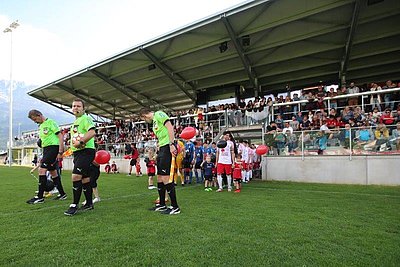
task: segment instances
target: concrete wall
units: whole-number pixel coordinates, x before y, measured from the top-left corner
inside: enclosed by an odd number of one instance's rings
[[[400,155],[378,156],[353,156],[351,161],[348,156],[311,156],[305,157],[303,161],[300,157],[263,157],[262,168],[262,180],[269,180],[324,183],[346,184],[383,185],[400,185]]]

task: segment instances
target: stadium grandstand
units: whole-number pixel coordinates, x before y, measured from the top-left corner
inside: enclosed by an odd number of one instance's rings
[[[237,141],[243,139],[255,144],[267,144],[270,149],[262,161],[262,179],[341,183],[376,184],[400,184],[400,179],[393,175],[400,153],[400,46],[399,1],[325,0],[307,1],[266,0],[250,1],[134,47],[65,77],[31,91],[29,95],[69,113],[72,100],[79,97],[87,103],[87,110],[98,124],[96,139],[98,148],[109,150],[122,169],[128,170],[128,162],[123,159],[133,142],[144,155],[147,148],[157,146],[150,126],[138,119],[137,112],[143,107],[164,110],[171,116],[177,139],[184,126],[193,126],[198,129],[197,140],[206,146],[219,139],[223,130],[230,129]],[[38,153],[36,131],[24,132],[14,144],[13,161],[19,164],[29,164],[34,153]],[[68,124],[63,126],[65,145],[69,144]],[[70,161],[67,157],[63,168],[68,168]]]

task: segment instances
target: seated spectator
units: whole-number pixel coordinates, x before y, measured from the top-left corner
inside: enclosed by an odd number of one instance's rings
[[[282,116],[279,114],[278,114],[276,119],[275,122],[277,126],[277,128],[281,129],[285,128],[282,126],[284,126]]]
[[[391,110],[387,108],[383,114],[381,115],[380,119],[380,123],[382,123],[386,125],[392,125],[394,122],[394,116],[393,118]]]
[[[293,129],[294,131],[298,131],[299,129],[299,122],[296,118],[296,116],[292,116],[292,119],[289,123],[289,124]]]
[[[400,150],[400,122],[397,122],[396,127],[397,128],[392,131],[392,139],[390,140],[393,145],[395,146],[396,150]]]
[[[374,140],[374,134],[372,130],[367,126],[369,126],[368,123],[365,125],[361,126],[361,129],[357,131],[356,130],[355,140],[359,146],[364,145]]]
[[[306,114],[303,118],[303,119],[299,126],[301,127],[299,128],[303,131],[306,130],[310,130],[311,128],[311,123],[308,119],[308,117]]]
[[[290,125],[289,122],[285,122],[285,126],[282,131],[283,134],[287,134],[289,132],[291,134],[293,133],[293,129]]]
[[[375,138],[378,140],[383,140],[383,139],[387,140],[389,137],[389,130],[387,129],[385,124],[381,123],[379,123],[375,131]]]
[[[351,110],[349,106],[346,106],[342,112],[342,115],[341,115],[343,122],[348,123],[349,119],[354,117],[353,111]]]
[[[327,119],[327,127],[330,129],[332,129],[336,128],[337,124],[337,121],[333,115],[330,115]]]

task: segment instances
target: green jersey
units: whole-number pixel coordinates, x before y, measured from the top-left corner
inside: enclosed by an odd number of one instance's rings
[[[93,121],[90,117],[85,114],[75,120],[70,130],[71,140],[70,142],[72,151],[77,151],[81,150],[85,148],[90,148],[95,149],[94,138],[92,138],[86,142],[86,144],[84,148],[75,148],[73,145],[73,141],[80,141],[80,140],[84,135],[86,133],[90,130],[95,128],[94,122]]]
[[[60,130],[58,125],[54,120],[47,118],[44,122],[39,125],[39,139],[40,137],[42,143],[42,147],[45,147],[53,145],[59,145],[59,141],[58,134]]]
[[[154,113],[153,120],[153,131],[157,137],[159,145],[159,147],[169,144],[170,141],[167,127],[164,125],[167,120],[169,120],[169,118],[167,114],[162,111],[158,111]]]

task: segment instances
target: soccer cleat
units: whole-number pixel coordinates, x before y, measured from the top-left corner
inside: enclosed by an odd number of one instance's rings
[[[230,188],[228,188],[228,192],[231,192],[233,190]]]
[[[156,205],[148,210],[153,211],[163,211],[167,210],[167,208],[164,204],[164,206],[157,204]]]
[[[131,176],[131,174],[127,174],[127,176]]]
[[[80,204],[83,206],[87,205],[86,204],[86,200],[85,200]]]
[[[238,193],[242,192],[241,191],[241,189],[237,189],[233,192]]]
[[[150,190],[158,188],[153,185],[149,186],[148,187],[149,191]]]
[[[170,215],[175,215],[180,213],[181,212],[179,207],[175,207],[177,208],[169,208],[161,212],[161,214]]]
[[[222,192],[223,191],[220,187],[216,192]]]
[[[26,201],[26,203],[31,204],[39,204],[44,203],[44,198],[32,197],[34,198],[29,199],[31,200]]]
[[[210,187],[209,189],[208,187],[208,190],[209,192],[214,190]]]
[[[63,213],[65,214],[63,215],[72,216],[76,214],[78,209],[76,204],[70,204],[69,209]]]
[[[93,199],[93,203],[96,203],[101,201],[100,197],[96,197]]]
[[[58,194],[58,196],[53,199],[56,200],[66,200],[67,198],[67,194],[62,195]]]
[[[93,210],[94,209],[94,205],[93,204],[89,205],[90,204],[86,204],[82,206],[81,205],[80,210],[84,211]]]

